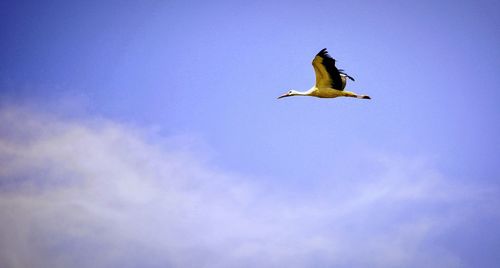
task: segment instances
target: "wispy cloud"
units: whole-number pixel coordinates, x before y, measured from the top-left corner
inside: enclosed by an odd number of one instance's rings
[[[325,187],[306,193],[300,198],[290,198],[285,191],[267,188],[247,175],[217,170],[191,152],[169,149],[168,138],[154,137],[137,128],[104,120],[62,119],[54,115],[37,113],[27,109],[5,107],[1,109],[0,165],[0,266],[5,267],[342,267],[459,267],[463,264],[461,256],[448,247],[440,238],[459,229],[465,219],[473,217],[478,211],[488,211],[499,199],[482,187],[467,187],[445,177],[424,160],[399,157],[373,156],[372,162],[380,167],[377,172],[362,178],[325,178]]]

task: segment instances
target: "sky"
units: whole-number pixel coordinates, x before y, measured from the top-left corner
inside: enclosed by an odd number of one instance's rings
[[[500,260],[500,169],[498,162],[500,127],[499,85],[500,55],[500,2],[494,1],[147,1],[6,1],[0,1],[0,267],[419,267],[498,267]],[[347,90],[371,96],[371,101],[348,98],[326,99],[303,97],[276,99],[289,89],[308,90],[314,83],[313,56],[325,47],[337,61],[337,65],[357,80],[347,82]]]

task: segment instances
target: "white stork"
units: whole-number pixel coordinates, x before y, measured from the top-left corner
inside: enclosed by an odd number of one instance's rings
[[[366,95],[359,95],[353,92],[345,91],[344,90],[348,78],[354,81],[352,77],[348,75],[341,69],[337,69],[335,65],[335,60],[328,53],[326,48],[324,48],[316,55],[312,62],[314,68],[316,79],[316,84],[310,89],[304,92],[300,92],[295,90],[291,90],[277,98],[280,98],[294,96],[312,96],[322,98],[351,97],[362,99],[372,99]]]

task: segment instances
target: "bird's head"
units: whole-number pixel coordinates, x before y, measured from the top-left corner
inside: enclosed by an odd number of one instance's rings
[[[298,92],[294,90],[289,90],[289,91],[282,95],[278,97],[278,99],[282,98],[287,97],[298,95]]]

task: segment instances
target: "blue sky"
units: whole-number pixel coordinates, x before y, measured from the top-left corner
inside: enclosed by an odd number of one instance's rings
[[[0,5],[0,49],[1,161],[5,169],[0,176],[1,235],[2,267],[27,267],[36,262],[45,267],[125,267],[255,267],[496,267],[500,261],[496,253],[500,249],[499,212],[500,169],[497,161],[500,148],[498,72],[500,68],[500,5],[495,1],[417,1],[404,3],[389,1],[258,1],[253,3],[177,1],[3,1]],[[275,99],[289,89],[306,90],[314,84],[312,57],[324,47],[356,81],[346,85],[349,90],[371,96],[373,100],[296,98]]]

